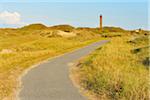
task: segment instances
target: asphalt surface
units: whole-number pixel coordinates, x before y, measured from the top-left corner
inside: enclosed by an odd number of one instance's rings
[[[77,60],[84,56],[88,55],[91,52],[97,48],[108,42],[107,40],[102,40],[104,41],[101,41],[94,43],[82,48],[69,53],[67,53],[61,56],[48,60],[48,62],[41,64],[34,68],[29,71],[26,75],[22,77],[21,82],[22,80],[22,88],[19,94],[19,99],[22,100],[86,100],[86,98],[80,94],[77,88],[73,86],[73,85],[69,77],[69,67],[71,67],[67,64],[72,63]]]

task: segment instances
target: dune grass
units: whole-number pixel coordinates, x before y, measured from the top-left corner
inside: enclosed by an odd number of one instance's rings
[[[41,35],[40,32],[43,33],[43,30],[18,30],[20,29],[14,30],[8,29],[4,29],[0,31],[0,100],[6,98],[9,100],[13,100],[12,96],[14,95],[15,91],[18,87],[18,83],[17,79],[24,71],[25,70],[31,67],[31,65],[35,64],[48,58],[56,56],[76,49],[84,46],[93,42],[100,40],[100,39],[99,35],[91,36],[90,37],[84,36],[85,37],[79,36],[69,38],[59,37],[46,37]]]
[[[138,47],[144,46],[148,46],[149,45],[147,39],[140,39],[134,40],[134,44],[127,42],[130,41],[132,36],[121,36],[123,37],[119,37],[111,38],[111,42],[102,47],[101,47],[94,52],[90,55],[86,57],[81,60],[77,67],[73,68],[72,73],[74,77],[76,83],[80,85],[80,87],[84,89],[84,91],[87,91],[86,94],[90,94],[89,98],[92,100],[149,100],[149,68],[148,68],[140,61],[149,56],[148,48],[141,52],[137,54],[136,54],[131,51]]]

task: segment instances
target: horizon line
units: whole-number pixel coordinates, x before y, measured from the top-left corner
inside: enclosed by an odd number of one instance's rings
[[[0,29],[17,29],[22,28],[26,26],[39,24],[43,25],[47,27],[50,27],[62,25],[66,25],[71,26],[75,28],[99,28],[99,26],[95,27],[85,26],[77,26],[69,24],[57,24],[51,25],[47,25],[43,23],[33,23],[25,25],[18,27],[20,26],[16,27],[0,27]],[[146,29],[142,28],[139,27],[139,28],[130,29],[124,28],[120,26],[107,25],[103,25],[103,29],[105,27],[109,27],[120,28],[124,30],[135,30],[140,29],[148,31],[150,31],[150,29]]]

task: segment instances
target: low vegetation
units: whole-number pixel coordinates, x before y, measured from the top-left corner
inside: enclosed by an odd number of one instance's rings
[[[99,48],[94,52],[88,56],[82,59],[72,71],[73,80],[79,85],[81,89],[82,87],[85,94],[86,95],[88,95],[91,100],[149,100],[149,66],[150,62],[149,57],[149,36],[142,34],[136,34],[130,33],[132,34],[128,33],[128,31],[126,35],[121,35],[113,37],[112,38],[113,34],[109,33],[105,34],[110,36],[111,35],[110,39],[110,43],[106,44],[106,45]]]
[[[128,32],[128,31],[123,29],[119,27],[103,27],[103,32],[102,33],[117,32],[121,32],[119,33]]]
[[[49,58],[68,52],[87,45],[96,41],[103,39],[109,39],[111,43],[109,43],[104,46],[99,48],[94,52],[90,55],[81,60],[79,64],[74,68],[73,72],[73,76],[78,80],[77,83],[85,90],[91,95],[92,93],[92,99],[101,100],[114,99],[121,100],[142,100],[140,99],[148,100],[148,86],[149,88],[148,80],[149,60],[148,51],[149,47],[148,42],[148,33],[140,34],[124,30],[120,28],[114,27],[105,27],[101,33],[98,28],[76,28],[69,25],[59,25],[50,27],[40,24],[33,24],[21,28],[15,29],[5,28],[7,29],[0,29],[0,100],[4,99],[13,100],[14,98],[15,92],[18,87],[18,78],[26,69],[31,68],[31,66]]]
[[[73,26],[67,25],[57,25],[55,26],[49,27],[49,29],[60,30],[66,32],[72,32],[75,28]]]
[[[17,80],[20,75],[27,69],[31,67],[31,65],[35,64],[48,58],[56,56],[66,52],[68,52],[96,41],[100,40],[100,35],[98,34],[93,34],[89,32],[84,34],[84,31],[80,32],[75,36],[69,37],[65,37],[56,33],[61,32],[65,32],[64,29],[66,29],[65,26],[56,26],[60,28],[58,29],[52,29],[48,27],[41,24],[34,24],[32,25],[26,26],[22,28],[16,29],[0,29],[0,100],[1,100],[7,97],[9,99],[7,100],[11,100],[14,95],[15,91],[18,87]],[[67,34],[72,34],[69,32],[67,32]],[[77,34],[74,32],[73,32],[73,33]]]

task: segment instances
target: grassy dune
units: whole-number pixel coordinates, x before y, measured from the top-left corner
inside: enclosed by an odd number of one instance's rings
[[[80,87],[84,89],[86,95],[91,95],[88,97],[92,100],[149,100],[149,47],[149,41],[148,36],[146,36],[139,34],[134,35],[126,34],[126,35],[110,38],[110,43],[106,44],[105,46],[101,47],[87,57],[83,58],[77,66],[77,67],[73,68],[72,72],[74,79],[75,82],[80,85]]]
[[[0,29],[0,100],[5,99],[3,98],[8,98],[8,100],[12,100],[12,96],[14,95],[14,91],[18,88],[18,84],[17,79],[26,69],[30,68],[30,66],[46,59],[52,57],[62,54],[86,45],[96,41],[100,40],[100,38],[98,34],[90,35],[92,34],[85,31],[84,35],[82,35],[84,32],[79,32],[78,36],[66,38],[57,35],[53,32],[51,28],[50,29],[43,25],[37,24],[35,25],[27,26],[20,29]],[[57,31],[54,29],[53,29],[53,30]]]

